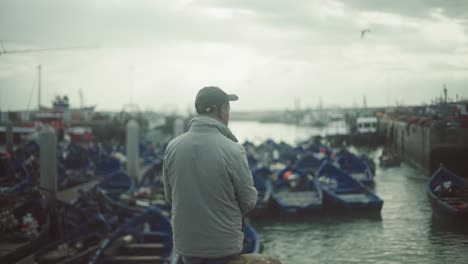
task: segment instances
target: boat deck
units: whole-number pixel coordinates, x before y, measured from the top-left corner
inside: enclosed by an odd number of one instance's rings
[[[318,195],[316,191],[295,191],[293,192],[289,190],[281,190],[275,193],[276,198],[277,198],[287,203],[287,205],[292,206],[305,206],[313,204],[319,204],[322,202],[318,199]]]
[[[348,193],[346,194],[337,194],[340,198],[348,202],[355,202],[366,203],[374,200],[370,196],[365,193]]]

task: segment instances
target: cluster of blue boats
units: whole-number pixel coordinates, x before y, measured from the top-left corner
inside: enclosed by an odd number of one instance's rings
[[[122,156],[102,148],[86,148],[76,145],[66,146],[67,156],[60,151],[58,167],[58,182],[67,182],[60,187],[64,189],[91,180],[97,183],[90,189],[81,191],[78,197],[69,202],[58,200],[53,208],[47,207],[44,198],[40,193],[38,184],[39,180],[38,165],[32,166],[27,164],[39,160],[38,146],[33,143],[27,143],[8,156],[2,157],[2,172],[0,186],[0,230],[0,263],[13,263],[27,256],[37,263],[178,263],[178,257],[172,250],[172,232],[170,222],[170,205],[164,201],[161,172],[164,148],[153,149],[141,144],[140,151],[143,166],[147,168],[139,182],[130,177],[124,169]],[[259,253],[261,249],[260,240],[256,231],[251,225],[245,223],[244,253]],[[15,249],[8,252],[3,247],[10,248],[14,245]],[[68,171],[64,176],[60,176],[60,170]],[[124,153],[125,149],[120,149],[120,153]]]
[[[252,212],[253,216],[276,214],[286,215],[291,214],[318,214],[325,211],[344,212],[356,211],[373,212],[380,212],[384,201],[376,195],[372,189],[375,175],[375,165],[371,159],[365,156],[359,156],[345,149],[341,149],[336,152],[321,143],[304,143],[294,147],[283,142],[279,143],[269,140],[258,146],[248,142],[244,143],[255,184],[259,194],[256,209]]]
[[[330,212],[380,212],[384,201],[372,190],[375,174],[375,165],[372,159],[364,155],[357,155],[345,149],[340,149],[336,152],[324,145],[319,143],[306,142],[294,147],[282,142],[276,143],[270,140],[256,146],[249,142],[244,143],[256,187],[259,192],[257,207],[251,215],[256,216],[270,213],[283,214],[296,214]],[[442,166],[431,177],[427,186],[428,197],[433,210],[433,215],[444,221],[467,223],[468,217],[468,181]],[[382,168],[399,167],[401,162],[398,156],[384,150],[379,160]]]

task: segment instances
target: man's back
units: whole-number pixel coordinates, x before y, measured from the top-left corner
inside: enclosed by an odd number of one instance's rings
[[[217,120],[207,117],[197,117],[192,122],[189,132],[171,141],[166,151],[164,175],[166,197],[172,204],[172,221],[174,233],[174,245],[177,253],[186,256],[219,257],[240,253],[243,239],[242,222],[242,216],[255,206],[257,193],[253,186],[253,182],[243,148],[228,138],[230,131]]]

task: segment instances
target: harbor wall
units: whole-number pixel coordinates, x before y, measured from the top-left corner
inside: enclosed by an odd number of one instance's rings
[[[378,124],[378,135],[384,137],[386,146],[400,156],[404,161],[422,169],[426,174],[430,175],[442,164],[449,169],[462,176],[468,177],[468,128],[462,128],[427,127],[409,123],[381,118]]]

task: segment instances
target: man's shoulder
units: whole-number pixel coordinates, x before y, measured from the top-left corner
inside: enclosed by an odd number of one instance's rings
[[[245,152],[245,150],[243,146],[225,137],[224,138],[223,140],[225,148],[229,150],[232,154],[241,154]]]
[[[181,135],[169,141],[169,142],[166,148],[166,153],[169,152],[175,148],[179,143],[183,141],[183,140],[186,136],[187,133],[185,133]]]

